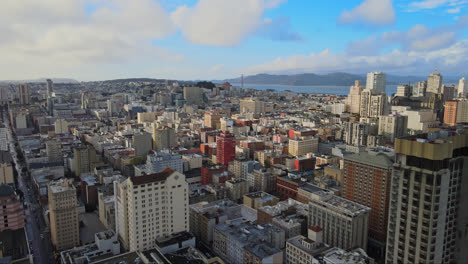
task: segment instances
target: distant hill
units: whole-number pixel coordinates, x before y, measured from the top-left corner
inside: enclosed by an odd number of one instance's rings
[[[258,74],[256,75],[244,76],[244,84],[254,84],[277,85],[289,85],[293,86],[310,85],[325,85],[348,86],[353,85],[355,80],[361,80],[362,84],[365,85],[366,79],[366,74],[354,74],[338,72],[334,73],[324,74],[304,73],[305,74],[286,75]],[[409,76],[387,75],[387,84],[394,85],[412,83],[419,81],[426,80],[428,76]],[[450,84],[453,83],[458,83],[458,78],[451,76],[444,79],[444,83]],[[241,78],[234,78],[230,79],[216,81],[220,82],[241,83]]]
[[[0,80],[0,83],[45,83],[47,78],[39,78],[41,79],[23,80]],[[65,78],[51,78],[51,80],[55,83],[79,83],[79,81],[73,79]]]

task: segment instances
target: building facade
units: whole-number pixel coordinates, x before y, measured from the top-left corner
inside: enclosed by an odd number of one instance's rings
[[[61,179],[57,181],[51,182],[48,186],[48,194],[49,208],[50,226],[51,242],[57,250],[62,250],[71,248],[79,245],[80,243],[78,212],[78,205],[76,189],[73,185],[73,179]]]
[[[468,172],[468,156],[466,151],[468,147],[468,131],[462,128],[456,130],[444,130],[397,139],[395,145],[396,161],[394,165],[391,180],[389,218],[387,238],[386,263],[464,263],[468,258],[468,253],[466,249],[466,242],[468,238],[468,230],[466,224],[468,217],[468,180],[466,176]]]
[[[189,202],[188,185],[183,174],[171,169],[167,169],[159,173],[132,177],[120,182],[115,182],[114,184],[116,199],[116,227],[120,242],[125,249],[130,251],[150,249],[154,247],[156,242],[156,238],[160,236],[169,235],[173,233],[189,230],[189,221],[188,208]]]

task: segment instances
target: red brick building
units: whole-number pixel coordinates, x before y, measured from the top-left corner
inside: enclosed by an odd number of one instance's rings
[[[235,156],[235,139],[233,135],[231,133],[227,132],[223,132],[219,136],[218,135],[216,140],[217,146],[216,163],[221,164],[227,167],[229,163],[230,162],[234,160]]]
[[[204,165],[201,169],[201,184],[204,185],[210,184],[213,183],[213,175],[223,173],[225,170],[226,172],[226,167],[222,165],[218,164],[214,165]]]
[[[366,152],[362,152],[358,154],[348,155],[344,157],[344,163],[342,189],[342,197],[369,207],[371,208],[369,219],[369,249],[374,252],[381,251],[376,254],[382,254],[385,249],[385,245],[387,236],[388,210],[390,186],[390,180],[393,162],[391,158],[384,154],[371,154]]]
[[[311,157],[309,158],[305,157],[295,158],[295,169],[301,172],[306,171],[314,170],[316,161],[315,157]]]
[[[291,198],[296,200],[297,198],[298,188],[306,183],[302,182],[300,178],[292,178],[288,176],[284,176],[282,177],[277,177],[276,188],[276,190],[279,195],[281,199],[286,199]]]

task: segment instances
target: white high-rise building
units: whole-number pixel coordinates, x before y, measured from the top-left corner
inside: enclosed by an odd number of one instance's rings
[[[459,81],[459,83],[457,89],[457,97],[465,97],[466,93],[467,85],[467,79],[464,77],[462,77]]]
[[[348,96],[347,105],[348,103],[348,109],[350,113],[354,113],[358,114],[360,113],[360,109],[361,93],[365,87],[361,85],[361,81],[357,80],[356,79],[355,84],[355,85],[350,87],[350,92]]]
[[[188,207],[189,203],[188,190],[188,184],[185,180],[185,175],[171,169],[166,169],[163,172],[135,177],[128,178],[121,182],[114,182],[114,191],[116,198],[115,212],[116,226],[116,232],[123,247],[128,251],[145,250],[150,249],[155,247],[157,237],[169,235],[178,232],[189,230],[189,222]]]
[[[382,72],[372,72],[367,74],[366,87],[366,89],[369,89],[373,91],[373,93],[385,93],[386,91],[386,74]]]
[[[427,85],[427,90],[425,91],[432,93],[440,93],[441,91],[443,77],[442,76],[436,69],[435,72],[431,73],[428,78]]]

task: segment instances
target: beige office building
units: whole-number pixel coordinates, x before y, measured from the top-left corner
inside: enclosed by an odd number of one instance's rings
[[[156,120],[157,120],[157,116],[155,112],[144,112],[140,113],[137,113],[137,122],[140,124],[147,122],[152,122]]]
[[[189,222],[188,207],[189,203],[188,190],[188,184],[185,180],[185,175],[171,169],[167,169],[162,172],[158,173],[129,178],[121,182],[115,182],[114,187],[116,199],[116,230],[122,245],[125,249],[130,251],[151,249],[155,247],[156,238],[162,236],[178,232],[189,230]]]
[[[203,95],[202,91],[200,87],[184,87],[183,91],[184,99],[185,100],[187,104],[198,104],[203,102]]]
[[[57,119],[54,124],[55,132],[56,134],[69,133],[69,122],[64,119]]]
[[[165,148],[171,148],[175,146],[176,146],[175,130],[173,128],[165,127],[158,127],[158,124],[153,123],[153,136],[152,134],[153,141],[153,149],[158,150],[164,149]]]
[[[5,184],[14,185],[14,178],[12,160],[11,154],[7,151],[0,151],[0,184]]]
[[[348,109],[350,113],[354,113],[359,114],[360,112],[360,107],[361,93],[364,89],[365,87],[361,85],[361,81],[357,80],[356,79],[355,84],[355,85],[350,87],[350,92],[347,99]]]
[[[393,167],[391,182],[386,255],[386,263],[466,263],[468,256],[467,244],[468,238],[468,229],[466,225],[468,217],[468,156],[466,151],[468,147],[468,130],[460,128],[412,136],[395,140],[396,161]]]
[[[312,194],[309,203],[309,226],[317,226],[323,228],[323,242],[333,247],[338,247],[344,249],[349,249],[354,247],[367,248],[368,236],[368,221],[371,209],[365,206],[340,197],[328,192],[320,190]]]
[[[318,153],[318,138],[310,137],[311,138],[294,139],[290,139],[288,149],[289,155],[296,156],[301,156],[305,155],[309,153]]]
[[[57,181],[51,182],[48,186],[48,194],[50,223],[50,231],[52,243],[58,251],[71,248],[80,245],[79,226],[76,189],[73,185],[73,179],[61,179]]]

